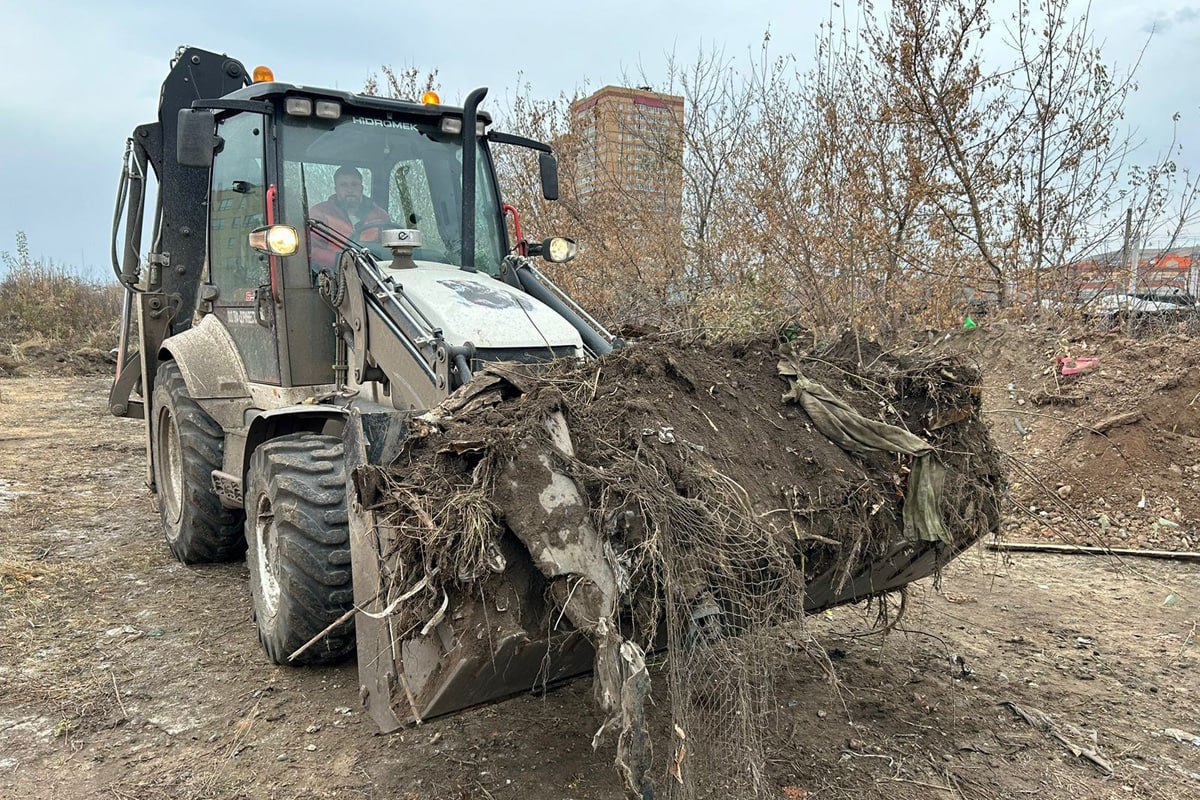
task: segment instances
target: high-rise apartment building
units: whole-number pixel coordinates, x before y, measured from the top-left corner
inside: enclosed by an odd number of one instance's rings
[[[648,87],[636,88],[606,86],[588,97],[573,103],[570,108],[571,128],[577,143],[576,185],[580,201],[586,204],[592,198],[611,196],[643,212],[661,213],[663,222],[678,223],[682,205],[682,160],[684,117],[683,97],[653,92]]]

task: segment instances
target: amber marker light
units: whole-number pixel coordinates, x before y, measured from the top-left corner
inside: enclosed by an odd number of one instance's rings
[[[260,64],[254,68],[252,76],[255,83],[260,82],[273,82],[274,78],[273,71],[269,68]]]
[[[440,105],[440,97],[436,92],[430,91],[426,91],[421,98],[421,103],[425,105]]]

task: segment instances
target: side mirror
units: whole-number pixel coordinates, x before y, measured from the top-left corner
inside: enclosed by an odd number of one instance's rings
[[[559,199],[559,190],[557,164],[555,157],[549,153],[539,153],[539,169],[543,195],[546,200],[553,201]]]
[[[210,168],[212,164],[214,153],[218,150],[221,140],[216,134],[215,112],[208,110],[181,109],[178,115],[177,138],[177,161],[181,166]]]

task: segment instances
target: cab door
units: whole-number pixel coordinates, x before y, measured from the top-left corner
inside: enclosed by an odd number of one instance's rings
[[[254,113],[240,113],[220,119],[217,131],[222,143],[213,160],[209,215],[208,277],[217,294],[212,301],[213,313],[224,322],[240,352],[249,378],[254,382],[280,385],[280,363],[277,345],[275,310],[271,295],[268,257],[250,248],[248,234],[264,225],[267,218],[266,146],[264,116]]]

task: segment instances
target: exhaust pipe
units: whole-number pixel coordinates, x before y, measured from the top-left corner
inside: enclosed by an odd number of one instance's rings
[[[462,135],[463,158],[462,163],[462,270],[474,271],[475,262],[476,162],[478,106],[489,90],[485,86],[470,92],[464,105]]]

